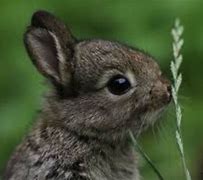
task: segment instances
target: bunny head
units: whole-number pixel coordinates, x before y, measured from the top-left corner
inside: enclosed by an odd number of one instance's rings
[[[86,136],[100,139],[117,140],[123,137],[127,134],[128,130],[132,130],[136,135],[140,133],[142,129],[152,123],[153,121],[166,105],[168,105],[171,99],[171,93],[169,81],[163,77],[159,67],[151,56],[137,49],[115,42],[97,39],[89,40],[79,41],[73,36],[68,28],[58,19],[48,12],[42,11],[38,11],[33,15],[31,24],[25,34],[24,39],[25,45],[33,63],[41,74],[45,76],[52,85],[52,93],[46,97],[46,102],[43,109],[44,120],[48,124],[57,125],[77,134],[82,136]]]

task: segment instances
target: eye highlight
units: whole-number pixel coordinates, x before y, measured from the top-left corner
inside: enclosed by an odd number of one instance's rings
[[[117,75],[113,77],[108,81],[107,86],[107,87],[109,91],[110,92],[115,95],[122,95],[128,92],[131,87],[131,84],[128,79],[124,76],[120,75]]]

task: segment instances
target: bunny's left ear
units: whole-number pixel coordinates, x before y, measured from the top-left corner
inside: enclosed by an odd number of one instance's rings
[[[71,77],[73,70],[71,63],[74,51],[73,51],[76,40],[72,35],[69,29],[58,19],[51,14],[47,12],[43,11],[38,11],[33,14],[31,25],[26,32],[24,38],[25,45],[29,55],[33,63],[36,67],[40,73],[50,80],[55,85],[70,86]]]

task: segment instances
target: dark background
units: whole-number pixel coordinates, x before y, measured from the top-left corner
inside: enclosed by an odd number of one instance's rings
[[[36,116],[36,111],[41,107],[41,95],[47,88],[42,85],[43,79],[33,67],[24,49],[22,38],[26,27],[29,23],[32,13],[37,10],[42,9],[48,10],[58,16],[69,25],[77,38],[101,38],[120,41],[144,49],[157,58],[161,67],[167,76],[171,78],[169,66],[172,56],[172,40],[170,32],[175,18],[179,17],[185,28],[184,35],[184,39],[185,43],[182,51],[184,58],[181,70],[183,74],[183,83],[181,89],[180,99],[183,111],[183,123],[182,128],[187,161],[192,173],[193,179],[197,179],[197,174],[199,170],[200,159],[203,158],[203,84],[203,61],[202,45],[203,41],[203,1],[199,0],[136,0],[43,0],[20,0],[16,1],[0,0],[0,170],[2,170],[9,156],[15,147],[20,141],[33,122]],[[144,149],[158,167],[166,179],[184,179],[179,155],[177,149],[174,135],[175,125],[175,117],[173,108],[169,108],[168,113],[163,116],[160,123],[156,125],[138,140]],[[141,165],[140,166],[141,173],[145,179],[155,180],[157,178],[144,160],[140,158]]]

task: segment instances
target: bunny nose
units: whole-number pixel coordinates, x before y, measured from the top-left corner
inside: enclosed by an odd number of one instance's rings
[[[172,89],[171,85],[167,85],[167,102],[169,103],[171,101],[172,97]]]
[[[161,79],[155,82],[150,92],[151,96],[155,99],[157,99],[157,102],[162,102],[164,104],[169,104],[172,98],[172,89],[169,81],[163,78],[161,78]]]
[[[172,99],[172,89],[171,82],[167,79],[162,76],[160,79],[160,83],[163,85],[161,85],[163,94],[164,94],[164,99],[166,100],[163,100],[167,103],[170,103]]]

